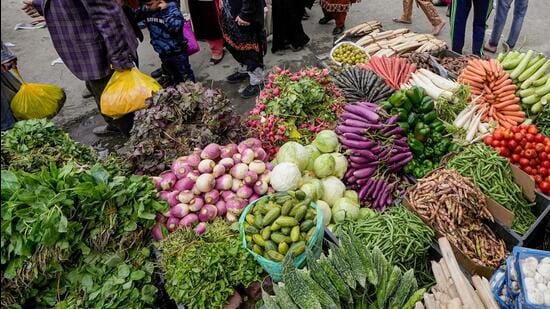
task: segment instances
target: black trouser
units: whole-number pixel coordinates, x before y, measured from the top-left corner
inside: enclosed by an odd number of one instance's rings
[[[104,90],[112,75],[111,74],[101,79],[88,81],[85,80],[86,86],[93,96],[97,105],[98,109],[101,113],[100,102],[101,96]],[[113,119],[102,114],[103,118],[109,126],[115,127],[125,134],[128,135],[133,126],[134,113],[129,113],[118,119]]]
[[[180,51],[162,54],[160,56],[163,71],[169,76],[171,80],[171,84],[177,84],[186,81],[191,81],[195,82],[194,74],[191,68],[188,55],[182,49]]]
[[[483,46],[486,26],[486,22],[492,6],[492,0],[453,0],[451,14],[451,26],[452,50],[461,54],[463,50],[466,26],[468,16],[472,7],[474,8],[472,43],[472,53],[479,56],[483,56]]]

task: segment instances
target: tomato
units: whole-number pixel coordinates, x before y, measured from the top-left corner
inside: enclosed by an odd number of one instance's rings
[[[500,130],[496,131],[495,131],[493,135],[493,139],[498,140],[504,139],[503,138],[503,136]]]
[[[492,144],[492,147],[496,148],[494,147],[499,147],[501,143],[499,140],[494,139],[492,142],[491,146]]]
[[[534,178],[536,184],[537,184],[543,181],[543,177],[540,175],[535,175]]]
[[[513,126],[511,129],[512,132],[514,133],[518,133],[520,129],[518,126]]]
[[[543,151],[541,152],[537,152],[538,154],[539,159],[542,161],[546,160],[547,158],[547,154]]]
[[[538,174],[542,176],[545,176],[550,175],[549,170],[543,167],[540,167],[538,170]]]
[[[549,182],[544,181],[539,184],[539,186],[540,190],[544,193],[549,193],[550,191],[550,182]]]
[[[524,167],[523,169],[527,174],[531,175],[532,173],[532,167],[528,166]]]
[[[531,159],[530,162],[530,166],[534,168],[537,168],[539,166],[540,162],[538,159],[538,158],[536,159]]]
[[[550,161],[546,160],[548,161],[543,161],[541,164],[541,166],[546,167],[544,168],[550,169]]]
[[[547,153],[550,153],[550,144],[545,146],[545,150],[543,150]]]
[[[510,153],[509,149],[508,149],[504,147],[500,147],[498,151],[501,156],[508,157],[510,156]]]
[[[538,153],[543,152],[545,147],[544,146],[542,143],[536,143],[534,147],[534,148],[537,152]]]
[[[484,140],[484,143],[487,145],[491,146],[493,141],[493,138],[491,136],[487,136]]]
[[[508,141],[507,144],[508,148],[513,149],[514,149],[518,146],[518,142],[513,139],[512,139]]]
[[[512,162],[516,163],[520,161],[521,157],[519,154],[514,153],[513,155],[512,153],[511,160]]]
[[[524,149],[520,146],[518,146],[514,149],[514,153],[516,153],[520,154],[523,150]]]
[[[535,136],[535,141],[539,143],[543,143],[545,139],[544,137],[541,133],[537,133]]]
[[[524,167],[529,165],[529,160],[526,158],[521,158],[519,161],[520,165]]]
[[[514,138],[517,142],[521,142],[524,136],[522,133],[516,133],[514,134]]]
[[[538,129],[537,129],[536,125],[529,125],[527,130],[529,134],[530,133],[532,134],[536,134],[538,133]]]
[[[532,158],[536,156],[536,152],[532,149],[527,149],[525,152],[525,157],[528,158]]]
[[[533,142],[535,137],[536,136],[530,133],[528,133],[525,135],[525,139],[529,142]]]

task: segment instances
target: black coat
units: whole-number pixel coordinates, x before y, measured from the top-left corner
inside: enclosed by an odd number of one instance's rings
[[[264,14],[265,0],[223,0],[228,2],[231,4],[232,12],[231,12],[233,16],[238,16],[245,21],[258,24],[263,28],[264,22]]]

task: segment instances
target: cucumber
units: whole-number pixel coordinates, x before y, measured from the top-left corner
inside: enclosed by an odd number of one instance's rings
[[[344,253],[344,257],[345,257],[352,270],[353,274],[355,275],[357,281],[362,287],[366,287],[366,272],[363,264],[351,241],[350,236],[343,231],[340,236],[340,243],[341,249]]]
[[[263,255],[264,251],[263,251],[262,247],[258,246],[260,245],[254,244],[252,248],[252,251],[259,255]]]
[[[266,251],[270,250],[277,251],[278,249],[278,247],[273,241],[269,240],[265,242],[265,246],[264,247]]]
[[[292,227],[298,225],[298,221],[293,217],[287,216],[281,216],[277,218],[274,223],[275,223],[281,226],[282,227]]]
[[[291,229],[290,227],[284,227],[280,229],[280,231],[283,235],[288,236],[290,235]]]
[[[284,256],[278,252],[273,250],[268,250],[270,251],[266,251],[266,253],[269,258],[269,259],[280,262],[283,260]]]
[[[307,210],[307,206],[303,205],[305,206],[301,206],[297,208],[295,209],[297,209],[294,215],[294,218],[299,222],[303,220],[306,215],[308,208]]]
[[[531,86],[535,87],[539,87],[545,85],[545,84],[549,78],[550,75],[546,75],[532,82]]]
[[[302,232],[306,232],[310,230],[316,224],[311,220],[305,220],[307,221],[303,221],[300,225],[300,229]]]
[[[286,286],[289,294],[291,298],[298,307],[302,309],[322,309],[321,305],[315,296],[313,292],[304,281],[295,268],[292,263],[292,259],[289,254],[284,259],[282,265],[282,276]]]
[[[309,208],[306,214],[305,219],[308,220],[312,220],[316,217],[316,213],[315,209],[311,208]]]
[[[295,196],[298,200],[302,201],[302,200],[306,199],[307,196],[305,192],[301,190],[297,190],[296,192],[295,190]]]
[[[516,81],[519,76],[526,68],[526,67],[531,59],[532,56],[534,52],[533,50],[529,50],[522,59],[520,63],[518,65],[512,72],[510,75],[510,78],[515,81]]]
[[[246,222],[250,225],[253,225],[254,223],[254,215],[250,214],[246,214],[248,215],[245,217]]]
[[[281,208],[281,215],[285,216],[288,215],[292,208],[293,202],[290,200],[289,200],[285,202]]]
[[[537,59],[534,64],[530,65],[528,65],[528,67],[523,73],[519,75],[518,79],[521,83],[522,82],[526,80],[535,73],[541,67],[542,67],[545,62],[544,56],[539,58],[534,58]]]
[[[257,244],[262,247],[265,247],[265,241],[260,234],[256,234],[252,235],[252,240]]]
[[[271,231],[269,227],[265,227],[261,230],[260,234],[265,241],[266,239],[266,241],[270,239]]]
[[[356,281],[349,265],[343,255],[343,251],[339,250],[340,249],[333,244],[329,244],[329,253],[328,258],[331,263],[348,286],[352,289],[356,289]]]
[[[287,291],[286,286],[282,283],[278,283],[280,284],[273,284],[273,289],[275,294],[277,298],[277,302],[280,306],[281,308],[286,309],[286,308],[291,309],[298,309],[298,307],[294,303],[291,298]]]
[[[336,304],[338,301],[338,299],[334,300],[318,283],[313,280],[308,271],[302,270],[298,270],[298,274],[300,275],[302,279],[310,289],[316,297],[321,305],[325,308],[336,308]]]
[[[258,234],[259,232],[259,230],[255,227],[251,225],[248,225],[246,222],[245,224],[245,232],[248,234]]]
[[[288,244],[286,242],[282,242],[280,243],[279,244],[277,250],[280,254],[284,255],[288,252],[289,248]]]
[[[277,207],[276,207],[269,210],[263,219],[262,224],[265,225],[263,226],[272,224],[279,216],[281,212],[281,209]]]
[[[305,250],[305,241],[300,241],[292,244],[289,249],[288,252],[292,253],[293,256],[297,256],[304,252]]]
[[[263,219],[263,215],[261,214],[259,214],[255,216],[254,224],[253,224],[256,228],[261,229],[263,226],[263,222],[262,224]]]
[[[251,243],[252,241],[252,236],[248,235],[247,236],[246,234],[245,239],[247,243]]]
[[[291,231],[290,233],[290,237],[292,242],[297,242],[299,240],[300,236],[300,226],[294,226]]]
[[[339,303],[339,295],[338,291],[334,286],[320,265],[317,261],[310,249],[306,249],[307,267],[313,280],[315,280],[331,298],[337,303]]]
[[[286,241],[287,236],[284,235],[280,233],[276,232],[274,233],[272,233],[270,237],[272,241],[273,241],[278,244]]]
[[[270,227],[270,229],[272,232],[277,231],[281,229],[281,226],[277,224],[274,222]]]

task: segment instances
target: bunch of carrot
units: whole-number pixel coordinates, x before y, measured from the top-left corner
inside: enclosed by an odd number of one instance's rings
[[[411,73],[416,72],[416,65],[409,63],[406,59],[398,57],[389,57],[383,56],[381,57],[371,57],[366,65],[360,65],[361,68],[374,71],[374,72],[385,80],[386,84],[394,89],[400,89],[401,85],[405,83],[410,79]]]
[[[501,127],[508,128],[520,124],[525,120],[525,114],[521,109],[519,97],[516,96],[516,85],[514,85],[509,75],[496,60],[492,59],[488,60],[472,59],[468,64],[459,77],[459,82],[469,85],[473,96],[480,97],[472,102],[481,106],[480,107],[484,112],[481,119],[486,122],[492,120],[497,122]]]

